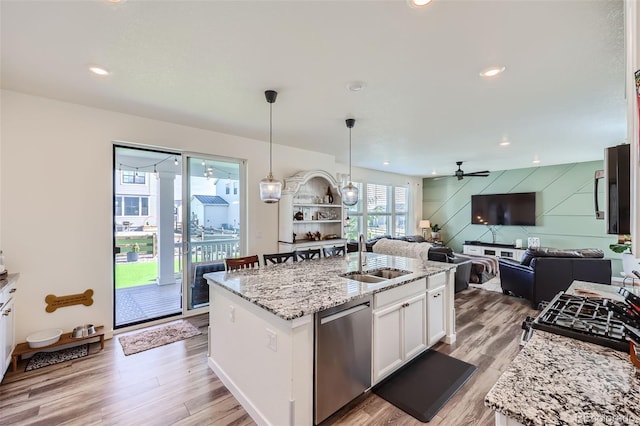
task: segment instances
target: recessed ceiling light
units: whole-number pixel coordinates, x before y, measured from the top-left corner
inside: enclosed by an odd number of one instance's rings
[[[365,83],[358,81],[354,82],[351,82],[347,84],[348,91],[349,90],[354,92],[358,92],[363,90],[365,86]]]
[[[97,75],[104,76],[110,75],[110,72],[104,68],[95,66],[90,66],[89,69],[92,72]]]
[[[388,161],[384,161],[383,164],[384,165],[386,166],[390,164],[390,162]]]
[[[437,174],[436,170],[434,170],[430,173],[433,175],[437,175]]]
[[[506,70],[506,66],[503,66],[499,67],[493,67],[487,68],[480,72],[480,76],[483,77],[494,77],[500,74]]]
[[[500,142],[499,145],[502,146],[506,146],[510,145],[510,142],[508,141],[504,140]]]
[[[408,0],[411,7],[421,7],[425,6],[431,2],[433,0]]]
[[[534,164],[539,164],[540,162],[540,160],[539,159],[535,159],[531,162]]]

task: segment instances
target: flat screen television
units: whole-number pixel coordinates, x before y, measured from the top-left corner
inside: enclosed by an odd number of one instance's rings
[[[471,210],[472,214],[471,223],[474,224],[497,225],[529,226],[535,226],[535,214],[536,210],[535,206],[536,196],[536,192],[527,192],[524,193],[484,194],[476,195],[472,195],[471,202]]]

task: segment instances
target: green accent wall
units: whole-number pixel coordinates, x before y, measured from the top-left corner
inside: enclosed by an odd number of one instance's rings
[[[423,179],[423,218],[442,226],[441,239],[456,252],[462,252],[462,246],[466,240],[492,241],[492,234],[488,226],[471,224],[471,196],[475,194],[509,193],[514,192],[536,192],[536,226],[496,226],[496,243],[514,244],[516,239],[522,239],[525,248],[529,237],[539,237],[541,246],[561,248],[600,248],[612,262],[613,276],[619,276],[622,268],[620,255],[613,252],[608,248],[609,244],[617,242],[617,236],[606,234],[604,221],[595,219],[594,206],[594,172],[604,168],[603,161],[589,162],[491,172],[489,177],[465,177],[462,181],[452,177],[428,178]],[[604,189],[601,183],[598,188],[600,205],[604,205]]]

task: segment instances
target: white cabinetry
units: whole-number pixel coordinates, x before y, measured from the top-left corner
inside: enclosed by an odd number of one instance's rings
[[[376,383],[421,352],[427,347],[426,317],[427,313],[426,292],[426,278],[413,283],[377,294],[374,299],[373,324],[373,383]]]
[[[428,346],[432,346],[441,339],[446,336],[446,284],[447,280],[445,272],[428,277],[427,304],[427,338]]]
[[[17,274],[11,274],[4,280],[0,280],[0,285],[5,285],[0,292],[0,370],[1,368],[0,382],[11,363],[11,356],[15,346],[15,311],[14,306],[16,287]]]
[[[326,171],[314,170],[315,171],[300,172],[286,179],[279,206],[279,251],[286,252],[301,249],[315,247],[344,245],[346,241],[343,237],[343,220],[344,210],[341,200],[339,183]],[[319,239],[308,238],[307,233],[320,234]],[[330,190],[332,200],[327,200],[325,196]]]
[[[476,255],[491,256],[508,258],[513,259],[520,262],[526,250],[520,249],[513,248],[492,246],[474,245],[469,245],[465,244],[463,247],[463,254]]]

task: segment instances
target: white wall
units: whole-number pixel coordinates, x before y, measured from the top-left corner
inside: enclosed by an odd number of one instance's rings
[[[199,129],[3,90],[1,94],[0,167],[0,248],[5,251],[7,268],[20,274],[16,308],[16,332],[18,341],[22,341],[33,331],[54,327],[70,330],[78,324],[91,323],[111,329],[113,312],[112,301],[112,143],[117,140],[200,153],[248,159],[248,253],[259,253],[277,251],[278,206],[261,203],[257,184],[268,172],[268,143]],[[335,162],[335,156],[277,145],[273,145],[273,172],[278,180],[302,170],[321,169],[333,174],[346,171],[346,166]],[[44,298],[49,294],[66,295],[81,293],[90,288],[94,290],[94,304],[89,307],[79,305],[62,308],[46,314]],[[419,183],[421,179],[358,169],[354,171],[354,179],[375,180],[386,183]],[[420,200],[414,202],[415,218],[421,217],[422,191],[416,189],[414,196]]]

